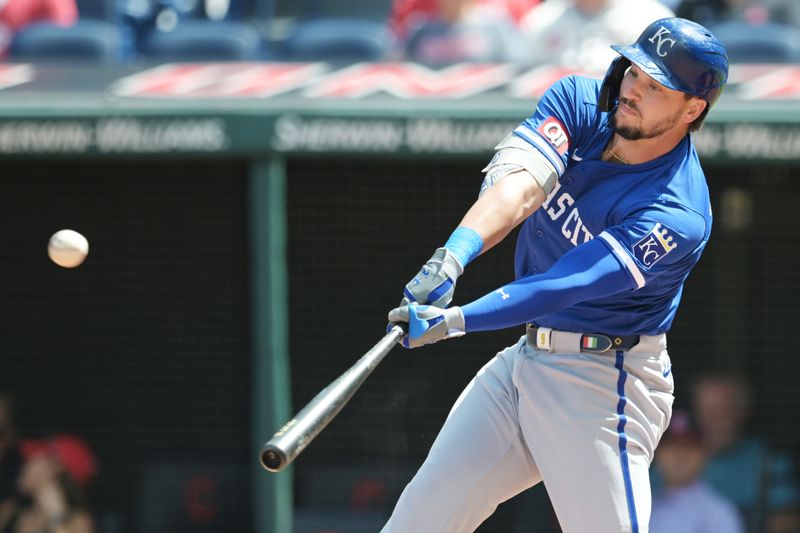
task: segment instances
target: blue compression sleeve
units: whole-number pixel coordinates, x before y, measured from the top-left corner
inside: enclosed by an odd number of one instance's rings
[[[547,272],[519,279],[462,307],[466,332],[493,330],[501,329],[535,321],[536,318],[550,314],[575,303],[600,298],[634,287],[623,266],[601,239],[595,239],[569,251],[560,258]]]
[[[476,257],[480,254],[484,244],[482,239],[478,233],[471,229],[466,227],[458,227],[450,236],[444,247],[448,249],[458,261],[463,269]]]

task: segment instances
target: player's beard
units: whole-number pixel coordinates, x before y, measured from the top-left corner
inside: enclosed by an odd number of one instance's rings
[[[617,114],[618,106],[609,115],[610,126],[615,133],[626,140],[635,140],[655,138],[672,129],[679,119],[683,112],[682,109],[677,110],[674,115],[647,126],[621,125]],[[624,98],[620,97],[620,102],[624,103],[634,110],[638,112],[638,110],[634,103]]]

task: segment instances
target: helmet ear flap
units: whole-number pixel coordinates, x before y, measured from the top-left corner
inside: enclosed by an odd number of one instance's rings
[[[616,105],[619,94],[621,82],[627,69],[630,67],[632,61],[621,55],[613,60],[607,71],[601,87],[598,102],[599,108],[601,112],[610,112]]]

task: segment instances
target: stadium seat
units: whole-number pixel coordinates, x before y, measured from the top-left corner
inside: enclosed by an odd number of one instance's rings
[[[167,32],[154,31],[146,37],[141,47],[142,54],[146,60],[167,61],[237,61],[262,59],[264,50],[264,42],[259,31],[248,24],[230,21],[184,20],[177,25],[174,30]]]
[[[77,0],[77,6],[79,15],[81,19],[91,18],[92,19],[98,19],[112,21],[115,16],[115,0]]]
[[[248,531],[249,504],[238,489],[248,483],[250,472],[245,465],[233,461],[226,462],[191,460],[165,459],[151,462],[143,466],[139,498],[138,530],[145,532],[183,533],[194,532],[237,532]]]
[[[412,28],[404,44],[405,53],[408,58],[416,62],[434,67],[440,67],[462,62],[504,62],[510,60],[512,44],[508,37],[514,34],[514,30],[506,21],[487,19],[455,24],[444,23],[438,20],[425,21]]]
[[[384,23],[366,19],[342,18],[320,18],[299,21],[290,32],[288,36],[282,43],[282,58],[291,61],[322,61],[341,62],[374,61],[383,59],[391,48],[391,37]]]
[[[300,508],[295,510],[293,517],[293,533],[373,533],[380,530],[387,520],[389,512],[365,512],[355,513],[347,510],[324,508]]]
[[[719,23],[709,28],[726,47],[730,63],[795,63],[800,62],[800,29],[785,24],[771,23],[760,25],[754,25],[738,21]]]
[[[11,44],[9,57],[13,61],[51,62],[67,61],[105,64],[114,63],[123,59],[126,48],[124,35],[114,23],[98,20],[79,20],[76,24],[66,27],[45,23],[34,24],[23,29],[14,36]]]

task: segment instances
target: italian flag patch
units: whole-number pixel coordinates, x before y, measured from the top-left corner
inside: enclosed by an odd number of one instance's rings
[[[584,336],[582,340],[582,348],[589,349],[596,349],[598,346],[598,341],[597,337],[589,336]]]

